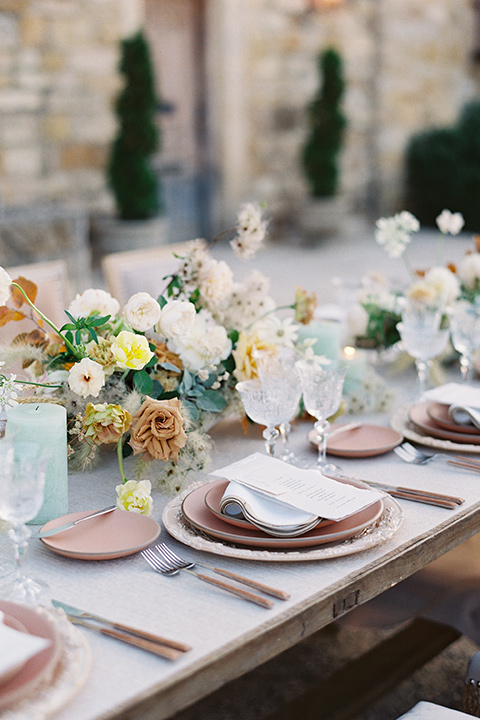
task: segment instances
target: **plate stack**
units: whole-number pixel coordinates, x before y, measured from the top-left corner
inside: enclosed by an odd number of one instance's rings
[[[182,518],[198,532],[229,544],[276,550],[305,548],[344,541],[351,538],[377,522],[382,515],[385,501],[381,499],[340,521],[323,520],[304,513],[297,523],[291,523],[286,531],[287,525],[274,527],[271,518],[256,519],[254,524],[252,516],[246,507],[247,512],[230,514],[233,505],[224,500],[225,492],[231,483],[223,479],[216,479],[206,484],[196,487],[186,494],[181,505]],[[337,480],[359,487],[366,487],[357,481],[341,479]]]

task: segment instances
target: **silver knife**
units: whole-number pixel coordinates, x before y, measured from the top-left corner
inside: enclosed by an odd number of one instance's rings
[[[108,619],[90,612],[83,610],[57,600],[53,599],[51,601],[54,607],[62,609],[72,621],[77,621],[84,620],[97,622],[101,627],[115,629],[132,634],[146,640],[158,643],[181,652],[186,652],[191,649],[190,645],[153,634],[147,631],[141,630],[125,624],[112,621]]]
[[[33,537],[31,538],[38,539],[51,536],[69,529],[86,520],[105,514],[109,513],[116,509],[117,505],[112,505],[107,507],[100,510],[94,512],[78,519],[56,527],[47,530],[41,531],[31,536]]]

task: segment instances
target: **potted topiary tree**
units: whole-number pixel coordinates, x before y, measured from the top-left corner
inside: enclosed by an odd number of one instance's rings
[[[160,181],[152,166],[152,157],[159,149],[160,135],[155,123],[155,115],[158,104],[155,91],[154,75],[148,46],[144,34],[140,31],[133,36],[121,41],[121,58],[119,68],[124,77],[124,85],[116,101],[115,109],[118,121],[118,131],[111,148],[107,171],[108,183],[114,195],[117,217],[99,218],[95,226],[97,239],[104,253],[158,245],[166,241],[166,221],[162,214],[163,208],[160,199]]]
[[[338,196],[339,178],[339,157],[342,146],[346,120],[340,107],[344,91],[343,69],[341,57],[334,49],[330,48],[319,54],[319,69],[321,84],[317,94],[308,108],[309,134],[303,149],[302,158],[303,169],[310,188],[310,196],[302,213],[302,226],[307,235],[316,235],[337,230],[345,209],[344,199]]]

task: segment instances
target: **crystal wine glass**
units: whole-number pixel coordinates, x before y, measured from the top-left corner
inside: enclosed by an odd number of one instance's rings
[[[25,575],[22,566],[26,555],[30,531],[26,524],[38,514],[43,501],[46,470],[48,459],[48,454],[41,445],[30,441],[3,438],[0,442],[0,518],[10,524],[9,536],[13,543],[14,551],[15,569],[12,582],[3,593],[4,599],[29,604],[35,604],[40,600],[46,586],[42,586]]]
[[[289,436],[291,429],[290,421],[298,409],[301,396],[301,386],[296,364],[296,358],[295,351],[286,348],[277,355],[273,356],[269,353],[257,353],[256,360],[258,372],[266,402],[279,401],[278,411],[280,416],[279,427],[282,444],[279,456],[281,460],[296,465],[302,464],[289,445]]]
[[[318,456],[315,467],[323,473],[334,473],[340,471],[337,465],[327,461],[326,456],[327,435],[330,424],[327,418],[334,414],[338,409],[341,402],[344,379],[348,369],[347,367],[337,368],[321,367],[311,362],[300,360],[297,364],[302,388],[305,407],[309,414],[316,418],[315,427],[318,443]]]
[[[396,325],[406,350],[415,360],[419,384],[419,390],[421,395],[425,392],[432,359],[438,355],[445,349],[449,337],[450,329],[440,329],[442,311],[438,308],[419,304],[418,306],[409,306],[402,314],[402,321]]]
[[[480,345],[480,307],[465,301],[459,301],[453,305],[449,315],[450,319],[451,337],[453,346],[460,354],[460,366],[462,381],[467,382],[471,381],[472,367],[472,357],[474,352]]]

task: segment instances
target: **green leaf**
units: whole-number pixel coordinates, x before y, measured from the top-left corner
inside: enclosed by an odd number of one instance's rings
[[[148,368],[154,367],[157,363],[158,359],[156,356],[157,355],[153,355],[149,362],[143,367]],[[153,351],[154,346],[150,346],[150,349]]]
[[[229,331],[228,336],[234,345],[238,342],[239,334],[238,330],[234,329],[233,329]]]
[[[153,388],[153,381],[150,375],[146,371],[142,370],[138,371],[134,374],[133,380],[135,388],[142,394],[146,395],[150,394]]]
[[[168,302],[166,298],[162,295],[160,295],[157,299],[158,302],[160,306],[160,308],[163,308],[167,303]]]
[[[199,397],[204,394],[205,390],[203,386],[198,385],[194,385],[188,392],[188,397]]]
[[[88,333],[94,342],[95,341],[98,345],[98,337],[93,327],[89,327],[88,329]]]
[[[71,314],[66,310],[65,309],[65,313],[74,325],[75,328],[76,324],[76,318],[74,318],[72,314]]]
[[[206,390],[198,399],[196,404],[200,409],[211,412],[219,412],[225,408],[227,404],[225,398],[221,394],[216,391],[212,390]]]
[[[163,369],[167,371],[173,372],[180,373],[181,371],[177,366],[172,363],[168,362],[163,362],[165,363],[160,363],[159,366]]]
[[[194,379],[191,373],[187,370],[185,370],[183,376],[183,377],[178,389],[181,394],[187,395],[189,390],[193,387]]]
[[[189,415],[192,421],[197,421],[199,417],[199,412],[197,406],[192,402],[188,400],[183,400],[183,403],[186,408]]]
[[[232,354],[231,353],[227,359],[223,361],[223,365],[226,371],[232,374],[236,367],[234,358]]]
[[[152,389],[150,393],[150,397],[157,399],[164,393],[164,388],[160,382],[158,380],[154,379],[152,385]]]

